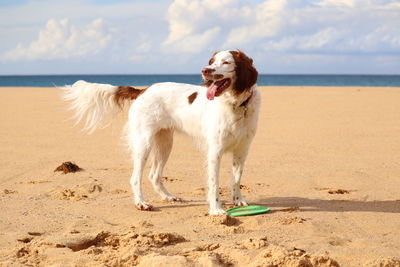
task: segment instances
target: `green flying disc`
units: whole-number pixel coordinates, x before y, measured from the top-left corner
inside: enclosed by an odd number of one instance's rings
[[[234,217],[237,216],[246,216],[260,214],[268,212],[270,210],[268,207],[262,206],[239,206],[227,210],[227,214]]]

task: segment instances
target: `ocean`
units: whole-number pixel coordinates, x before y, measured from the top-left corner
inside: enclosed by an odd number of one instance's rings
[[[104,83],[116,85],[127,85],[146,86],[160,82],[176,82],[194,84],[201,84],[202,80],[200,75],[194,74],[184,75],[166,74],[164,75],[8,75],[0,75],[0,87],[47,87],[62,86],[72,84],[76,81],[80,80],[84,80],[89,82]],[[296,75],[260,74],[257,83],[260,86],[366,86],[389,87],[400,87],[400,75]]]

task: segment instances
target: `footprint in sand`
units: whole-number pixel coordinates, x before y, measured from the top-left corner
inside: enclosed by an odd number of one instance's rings
[[[325,191],[329,194],[350,194],[350,192],[353,192],[357,190],[350,190],[340,189],[324,188],[314,188],[315,190],[320,191]]]
[[[330,239],[329,237],[328,243],[333,246],[344,246],[351,242],[351,240],[338,237],[331,237]]]
[[[282,218],[279,220],[280,224],[285,225],[295,224],[302,223],[306,221],[306,219],[299,217],[284,217],[286,218]]]
[[[164,179],[162,180],[166,182],[170,182],[183,181],[181,179],[175,178],[171,178],[164,176],[166,177],[161,177]]]
[[[256,183],[257,186],[262,187],[269,187],[270,185],[269,184],[261,183]]]
[[[206,193],[206,189],[203,187],[198,188],[194,189],[191,193],[193,195],[204,195]]]
[[[329,190],[328,193],[331,194],[349,194],[350,192],[350,191],[342,189],[338,189],[334,190]]]
[[[301,210],[299,207],[290,207],[288,208],[281,209],[278,211],[288,212],[290,213],[302,211]]]
[[[34,237],[21,237],[23,238],[18,238],[17,241],[20,242],[24,243],[28,243],[32,241]]]
[[[129,192],[127,190],[119,189],[115,189],[110,191],[109,192],[109,193],[114,194],[125,194]]]
[[[17,191],[9,189],[4,189],[3,192],[4,195],[14,194],[19,193]]]
[[[230,196],[231,192],[231,188],[227,187],[220,187],[219,190],[219,195],[222,196]],[[203,187],[201,187],[195,189],[192,194],[197,195],[203,195],[206,193],[207,189]],[[249,186],[240,184],[240,189],[246,192],[246,193],[250,193],[251,191]]]
[[[96,170],[112,171],[130,171],[133,169],[129,168],[97,168]]]
[[[137,224],[138,228],[152,228],[154,225],[152,223],[145,220],[143,221],[141,221]]]
[[[50,191],[47,195],[50,197],[57,199],[68,200],[79,201],[84,199],[93,198],[100,194],[103,190],[102,186],[101,184],[93,183],[88,183],[90,184],[78,185],[73,188],[61,189],[57,189]]]
[[[45,180],[32,180],[30,181],[24,181],[17,183],[20,184],[39,184],[46,183],[50,183],[53,181]]]

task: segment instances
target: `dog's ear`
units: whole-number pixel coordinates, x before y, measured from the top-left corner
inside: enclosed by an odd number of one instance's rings
[[[236,79],[234,89],[237,94],[240,94],[246,90],[249,90],[256,82],[258,77],[258,73],[253,64],[253,60],[246,55],[246,54],[239,50],[235,51],[230,51],[234,58],[236,66],[235,73],[236,71]]]

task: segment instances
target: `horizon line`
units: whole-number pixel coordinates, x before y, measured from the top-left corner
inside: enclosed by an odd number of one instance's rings
[[[195,75],[202,76],[198,73],[158,73],[154,74],[146,73],[134,73],[129,74],[125,73],[99,73],[89,74],[91,73],[78,74],[74,73],[70,74],[54,74],[48,73],[50,74],[0,74],[0,77],[9,76],[90,76],[109,76],[113,75],[118,76],[155,76],[178,75],[187,76]],[[371,75],[376,76],[400,76],[400,73],[395,74],[385,73],[259,73],[259,75],[305,75],[303,76],[310,75],[329,75],[333,76],[337,75],[344,76],[350,76],[354,75],[363,76],[367,76]]]

